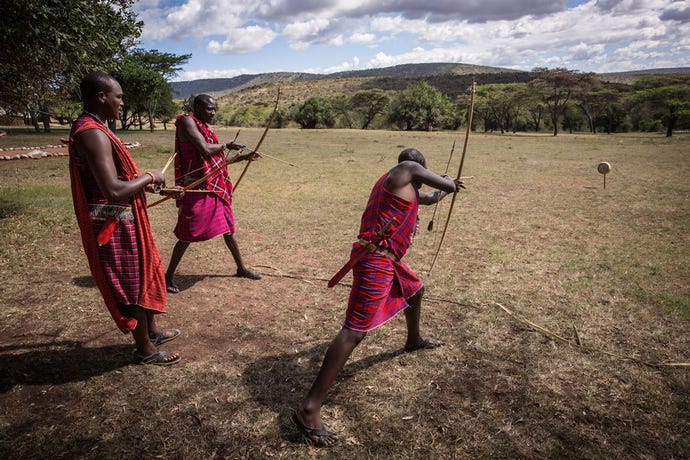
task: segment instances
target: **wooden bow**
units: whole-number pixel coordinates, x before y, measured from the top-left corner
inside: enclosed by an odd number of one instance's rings
[[[467,149],[468,141],[470,136],[473,117],[474,96],[476,87],[476,82],[473,80],[471,88],[468,121],[462,154],[456,178],[456,181],[460,180]],[[429,271],[430,275],[438,256],[446,234],[459,188],[453,194],[448,214],[437,250],[433,258]]]
[[[216,168],[212,170],[207,174],[184,187],[181,192],[185,192],[196,187],[201,184],[209,178],[221,172],[228,163],[232,163],[236,156],[230,159],[227,159]],[[280,96],[280,88],[278,88],[278,93],[274,108],[264,131],[256,146],[251,153],[258,153],[257,151],[265,138],[276,113]],[[172,198],[175,195],[168,195],[159,200],[148,205],[147,208],[150,208],[168,200]],[[243,171],[233,187],[233,192],[236,190],[237,186],[249,167],[251,161],[248,161]],[[235,137],[236,140],[240,132],[239,131]]]
[[[221,172],[225,166],[227,162],[222,162],[219,166],[208,173],[202,177],[183,187],[180,193],[187,192],[187,191],[196,187],[202,183],[207,179]],[[168,195],[148,205],[147,208],[148,209],[168,200],[172,198],[175,195]]]
[[[280,86],[278,92],[273,111],[270,116],[268,122],[262,135],[257,144],[251,153],[257,153],[267,134],[269,130],[274,118],[277,111],[278,106],[280,98]],[[244,176],[248,169],[252,161],[248,161],[239,177],[233,186],[233,193],[235,192],[240,182]]]
[[[437,201],[435,205],[431,220],[430,221],[427,228],[428,231],[432,231],[434,226],[434,222],[435,216],[439,206],[440,201]],[[444,176],[447,175],[449,168],[450,163],[453,156],[456,143],[455,139],[452,145],[452,146],[447,164],[444,172]]]

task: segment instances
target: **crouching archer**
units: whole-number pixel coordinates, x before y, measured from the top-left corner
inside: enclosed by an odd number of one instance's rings
[[[329,447],[338,444],[338,435],[327,430],[321,418],[321,408],[325,398],[333,383],[356,346],[363,340],[367,332],[380,326],[404,309],[407,328],[407,337],[404,347],[406,351],[436,348],[442,344],[438,340],[422,336],[419,328],[423,286],[422,282],[401,259],[409,247],[417,225],[418,204],[431,205],[462,187],[462,180],[443,177],[427,170],[424,156],[415,149],[406,149],[400,153],[397,164],[379,179],[374,186],[362,217],[358,240],[353,246],[352,255],[360,255],[362,247],[369,248],[353,265],[353,284],[343,327],[330,344],[318,374],[309,392],[292,415],[291,420],[303,434],[309,443],[321,447]],[[434,192],[420,193],[422,183],[434,188]]]

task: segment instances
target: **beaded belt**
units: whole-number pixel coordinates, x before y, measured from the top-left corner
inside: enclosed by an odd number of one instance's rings
[[[97,220],[105,220],[108,218],[115,218],[120,221],[133,222],[134,218],[131,207],[119,205],[107,204],[89,204],[89,212],[92,219]]]

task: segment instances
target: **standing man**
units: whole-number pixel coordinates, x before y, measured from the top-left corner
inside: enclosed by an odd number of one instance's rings
[[[254,153],[237,155],[227,162],[223,150],[239,150],[245,147],[233,142],[219,143],[218,138],[209,125],[215,116],[217,108],[216,101],[210,96],[202,94],[194,98],[192,114],[177,115],[176,123],[175,150],[178,154],[175,159],[175,169],[176,185],[183,186],[189,184],[211,172],[216,171],[194,190],[188,192],[177,202],[179,209],[178,220],[174,232],[178,240],[173,249],[170,262],[165,276],[168,292],[177,293],[181,290],[174,282],[173,277],[178,265],[190,243],[209,240],[222,234],[237,266],[236,276],[257,280],[261,278],[259,274],[244,265],[235,236],[235,224],[232,209],[232,184],[229,178],[226,164],[244,160],[252,161],[259,156]]]
[[[331,447],[338,443],[337,435],[325,429],[320,412],[324,400],[335,379],[354,349],[370,331],[380,326],[404,309],[407,328],[406,351],[436,348],[442,344],[438,340],[422,337],[419,328],[423,284],[401,259],[407,251],[416,228],[418,204],[428,205],[436,203],[448,194],[463,188],[462,181],[440,176],[427,170],[424,156],[415,149],[405,149],[399,155],[398,164],[381,177],[374,186],[362,217],[358,240],[353,246],[353,254],[363,246],[371,249],[353,266],[353,284],[349,299],[344,325],[329,346],[318,374],[308,394],[291,417],[292,421],[304,435],[308,443],[318,447]],[[434,188],[435,192],[419,193],[422,183]],[[380,230],[388,228],[381,235]]]
[[[154,315],[165,312],[166,300],[164,272],[158,251],[152,236],[147,213],[145,191],[153,191],[154,186],[164,185],[164,174],[160,171],[140,172],[124,145],[104,124],[108,120],[115,120],[123,103],[123,92],[119,83],[111,76],[102,72],[93,72],[85,76],[80,86],[84,110],[72,126],[69,141],[69,166],[74,207],[90,269],[112,317],[122,332],[132,332],[136,345],[136,357],[140,363],[167,366],[179,363],[180,354],[157,350],[158,346],[177,337],[181,332],[176,329],[159,329]]]

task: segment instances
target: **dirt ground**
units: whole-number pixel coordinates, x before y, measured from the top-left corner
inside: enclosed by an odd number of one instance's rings
[[[323,416],[342,441],[338,448],[324,451],[308,447],[290,423],[289,414],[309,388],[329,343],[341,326],[349,292],[347,283],[327,290],[325,281],[343,264],[371,182],[387,167],[387,153],[409,144],[444,153],[429,159],[443,165],[453,137],[422,133],[356,133],[276,130],[266,149],[301,165],[296,173],[270,162],[249,173],[237,198],[238,241],[247,264],[264,275],[259,282],[234,277],[235,265],[221,239],[190,245],[175,278],[183,291],[168,298],[168,313],[159,318],[160,326],[181,328],[183,335],[161,348],[181,353],[183,362],[171,368],[132,365],[133,339],[116,331],[90,275],[72,213],[64,157],[0,162],[3,179],[0,273],[0,458],[343,458],[559,458],[685,459],[690,445],[690,374],[686,368],[644,364],[688,360],[686,263],[681,260],[687,252],[687,157],[682,150],[654,144],[657,169],[644,170],[650,139],[641,139],[638,154],[629,138],[569,139],[482,137],[472,140],[478,161],[468,163],[471,180],[433,275],[424,272],[439,236],[425,231],[431,211],[421,210],[421,231],[405,259],[428,285],[422,316],[423,331],[445,341],[441,350],[402,353],[406,325],[401,315],[370,334],[349,360],[326,401]],[[151,225],[165,267],[174,244],[175,206],[160,206],[150,210]],[[604,148],[616,169],[604,193],[599,176],[587,176],[602,156],[596,151],[581,164],[582,151],[591,151]],[[502,311],[494,300],[568,339],[568,345]],[[136,158],[145,165],[163,164],[170,153],[151,147]],[[363,176],[342,181],[340,172],[355,165]],[[37,194],[27,205],[9,187]],[[614,355],[572,347],[578,337],[584,346],[618,353]],[[50,193],[66,195],[52,203]]]

